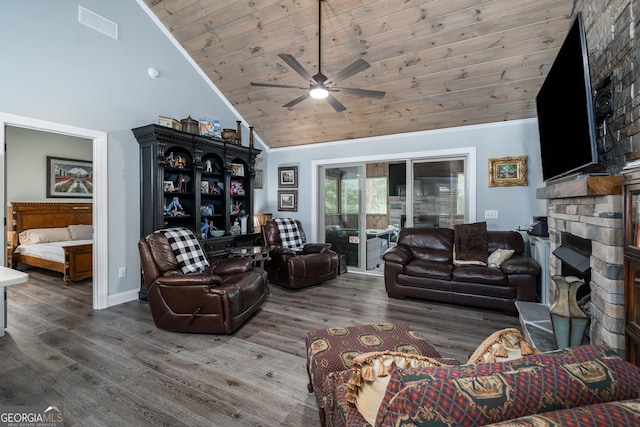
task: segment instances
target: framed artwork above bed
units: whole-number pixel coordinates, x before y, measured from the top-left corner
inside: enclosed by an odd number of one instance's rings
[[[91,161],[79,160],[47,156],[47,181],[46,198],[92,198],[93,194],[93,167]]]

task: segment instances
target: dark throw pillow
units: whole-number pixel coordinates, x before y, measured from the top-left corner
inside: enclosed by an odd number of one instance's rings
[[[488,238],[486,222],[478,222],[470,224],[462,224],[454,225],[454,229],[455,259],[463,261],[480,261],[486,264],[488,255]]]

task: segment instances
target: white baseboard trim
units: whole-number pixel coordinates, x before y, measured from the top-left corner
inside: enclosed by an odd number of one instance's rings
[[[108,296],[108,300],[107,307],[109,307],[136,300],[138,299],[138,289],[124,292]]]

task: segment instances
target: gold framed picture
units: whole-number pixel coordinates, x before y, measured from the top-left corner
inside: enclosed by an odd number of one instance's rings
[[[518,156],[514,157],[492,158],[488,158],[489,168],[488,174],[489,182],[489,187],[512,186],[527,186],[527,156]]]
[[[255,170],[254,183],[254,188],[257,189],[262,189],[264,184],[264,180],[263,171],[264,170],[258,169]]]

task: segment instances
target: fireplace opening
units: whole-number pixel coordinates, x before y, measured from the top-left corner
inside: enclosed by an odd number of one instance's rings
[[[565,277],[572,276],[584,280],[584,284],[578,289],[576,298],[578,305],[583,312],[591,319],[590,306],[590,286],[591,276],[590,259],[592,251],[591,240],[581,238],[568,232],[561,232],[561,244],[552,253],[561,260],[561,275]],[[549,301],[552,305],[557,297],[557,289],[549,289]]]

